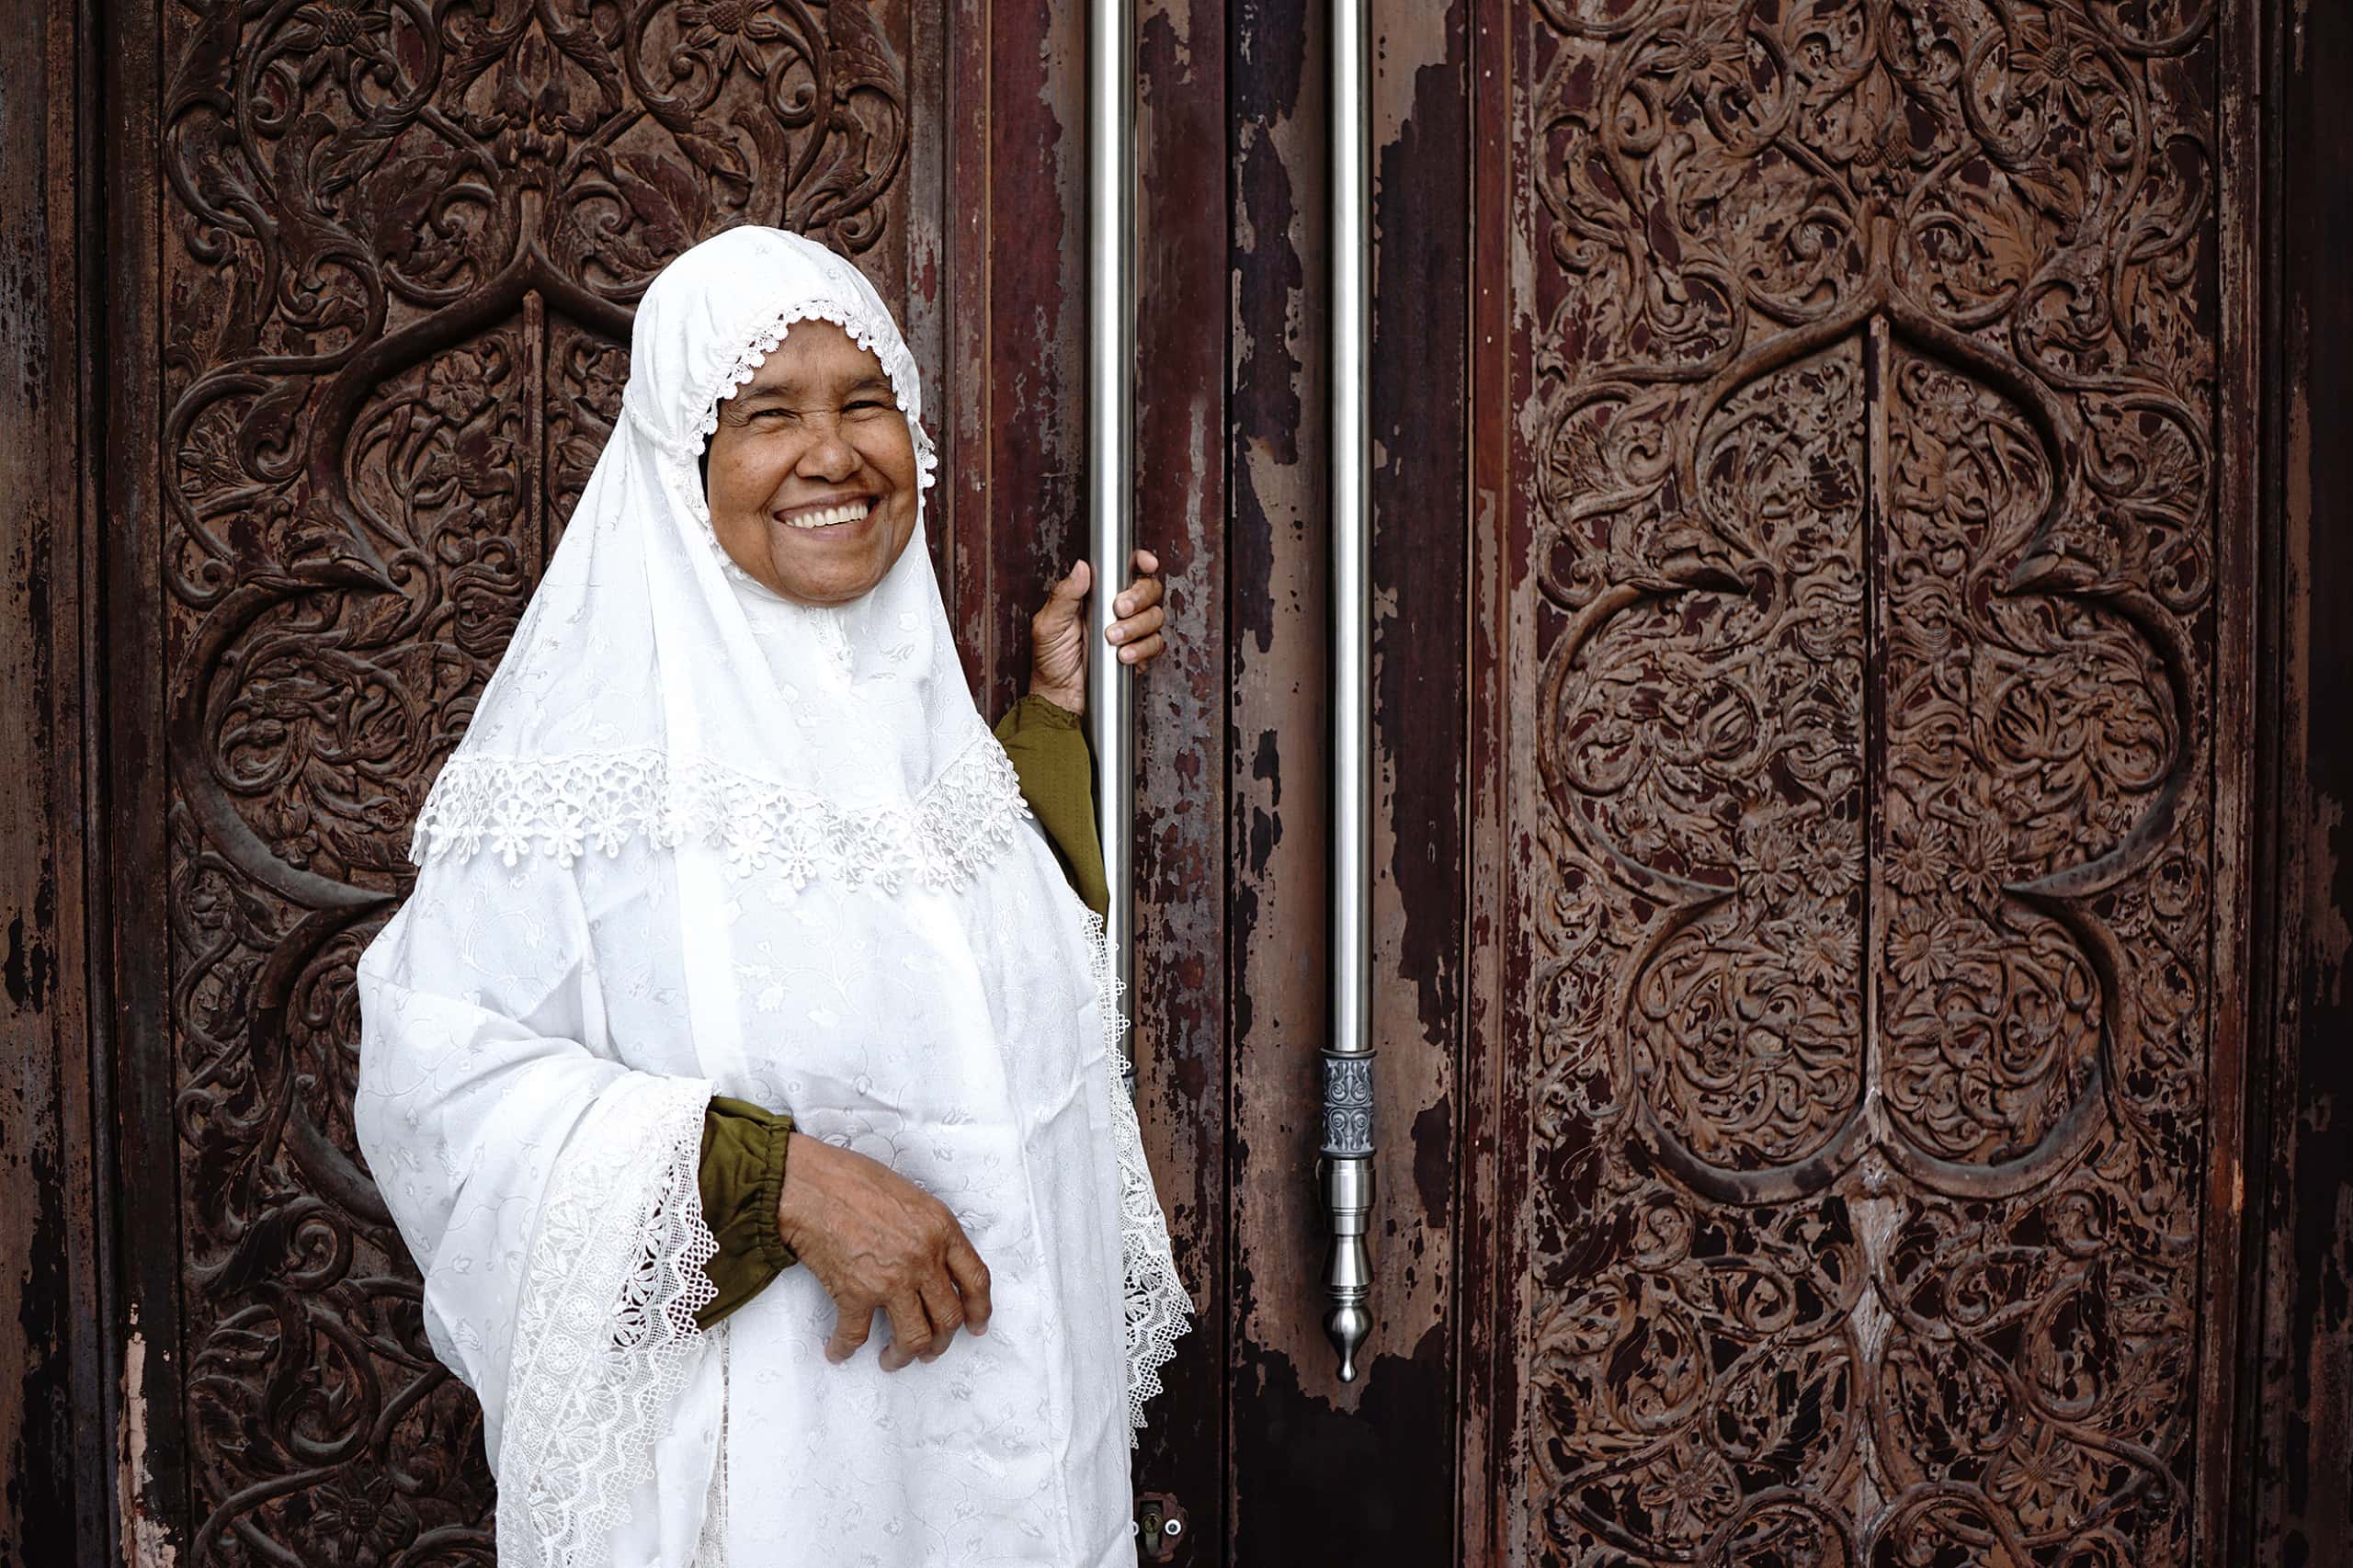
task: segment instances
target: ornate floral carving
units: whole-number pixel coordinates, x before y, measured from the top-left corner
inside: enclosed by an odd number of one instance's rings
[[[166,7],[165,535],[171,664],[173,993],[187,1214],[187,1358],[200,1550],[208,1562],[484,1562],[491,1530],[476,1410],[425,1345],[412,1267],[352,1150],[353,962],[405,882],[406,835],[427,782],[454,745],[619,408],[631,305],[653,272],[688,244],[732,222],[785,223],[871,261],[888,295],[902,283],[881,234],[904,219],[906,10],[874,0],[665,0],[618,8],[526,0],[433,7],[390,0],[310,0],[268,7],[199,0]]]
[[[1552,265],[1535,281],[1538,696],[1531,1256],[1539,1285],[1526,1416],[1544,1562],[2165,1563],[2186,1560],[2209,908],[2212,332],[2206,17],[2185,5],[1955,0],[1662,0],[1627,5],[1541,0],[1535,108]]]

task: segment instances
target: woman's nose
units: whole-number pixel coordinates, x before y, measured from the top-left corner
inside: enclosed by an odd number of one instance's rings
[[[858,465],[858,453],[843,436],[838,424],[829,423],[816,426],[796,466],[797,471],[802,477],[827,482],[847,478]]]

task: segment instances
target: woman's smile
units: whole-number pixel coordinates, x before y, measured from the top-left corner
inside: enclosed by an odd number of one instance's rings
[[[858,525],[870,521],[874,508],[872,496],[856,496],[846,498],[830,498],[771,513],[774,520],[790,528],[839,538],[853,537],[864,531]]]

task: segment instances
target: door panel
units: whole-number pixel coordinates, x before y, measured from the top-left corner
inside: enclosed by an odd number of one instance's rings
[[[168,928],[169,1006],[162,1037],[128,1040],[139,1076],[167,1075],[172,1168],[153,1173],[125,1220],[136,1253],[179,1260],[167,1290],[136,1286],[134,1321],[160,1338],[133,1368],[147,1528],[208,1562],[484,1562],[492,1550],[478,1409],[424,1343],[414,1270],[355,1153],[348,1112],[358,1047],[350,969],[407,885],[406,826],[494,666],[618,411],[631,307],[651,274],[685,245],[733,222],[782,223],[854,256],[899,310],[932,387],[956,387],[933,415],[954,472],[965,436],[988,429],[988,376],[946,377],[952,301],[944,289],[948,60],[986,52],[981,28],[948,39],[939,12],[885,0],[810,5],[703,0],[616,9],[518,3],[433,8],[359,0],[160,6],[160,183],[144,187],[158,233],[158,416],[138,426],[159,475],[163,520],[137,552],[157,561],[169,824],[159,909]],[[979,500],[943,485],[933,536],[943,561],[992,559],[987,450],[973,451]],[[1031,313],[1064,282],[1017,255],[996,275]],[[982,658],[1014,647],[993,631],[1006,598],[957,597]]]
[[[1443,1563],[1453,1556],[1459,1478],[1454,1449],[1457,1169],[1462,901],[1463,366],[1469,231],[1462,205],[1470,103],[1468,6],[1432,0],[1379,0],[1372,8],[1372,222],[1384,236],[1372,263],[1373,636],[1371,1002],[1377,1041],[1378,1191],[1370,1243],[1374,1324],[1355,1384],[1342,1384],[1323,1324],[1324,1238],[1313,1168],[1322,1129],[1318,1049],[1330,1042],[1330,646],[1327,6],[1309,0],[1256,0],[1233,7],[1232,424],[1231,994],[1233,1270],[1230,1296],[1232,1540],[1222,1562]]]
[[[1521,941],[1506,1095],[1521,1120],[1502,1178],[1527,1284],[1507,1304],[1520,1503],[1503,1505],[1515,1551],[1544,1562],[2180,1562],[2192,1557],[2200,1422],[2223,1415],[2200,1374],[2202,1258],[2236,1248],[2235,1217],[2210,1209],[2207,1174],[2239,1064],[2214,1028],[2217,955],[2216,698],[2234,655],[2217,590],[2215,44],[2193,6],[1877,1],[1563,4],[1535,9],[1521,77],[1529,270],[1514,297],[1523,381],[1516,477],[1529,522],[1504,669],[1522,741],[1507,759]]]

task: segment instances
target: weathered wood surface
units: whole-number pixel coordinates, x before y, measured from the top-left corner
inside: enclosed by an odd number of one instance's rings
[[[841,3],[818,11],[696,0],[597,18],[555,8],[406,10],[325,0],[304,7],[163,7],[157,182],[142,191],[162,250],[144,299],[160,307],[156,416],[125,425],[124,460],[158,475],[161,509],[140,514],[161,595],[120,597],[121,614],[159,630],[166,782],[160,907],[170,955],[164,1028],[129,1040],[135,1074],[162,1087],[169,1161],[150,1171],[129,1249],[177,1259],[171,1281],[142,1273],[131,1299],[169,1394],[184,1461],[140,1471],[166,1535],[206,1561],[342,1562],[481,1560],[491,1547],[478,1407],[424,1344],[414,1270],[356,1155],[348,1116],[357,1042],[350,966],[405,888],[404,825],[462,728],[616,416],[631,304],[656,268],[727,222],[784,223],[852,254],[905,313],[935,378],[949,328],[938,308],[940,213],[913,201],[911,166],[940,182],[944,117],[911,108],[911,35],[934,22],[898,4]]]
[[[2353,13],[2172,0],[1478,0],[1375,5],[1379,1276],[1365,1380],[1342,1388],[1323,1335],[1312,1144],[1326,982],[1324,9],[1298,0],[1150,0],[1141,27],[1139,533],[1168,559],[1179,647],[1142,688],[1141,1109],[1202,1324],[1183,1346],[1136,1473],[1188,1510],[1189,1562],[2332,1562],[2353,1548],[2343,992],[2344,631],[2353,563],[2331,522],[2352,323],[2340,294]],[[28,12],[0,53],[13,266],[0,334],[17,423],[0,659],[24,722],[0,746],[12,1083],[0,1117],[0,1212],[21,1373],[0,1389],[0,1562],[61,1561],[59,1530],[136,1561],[485,1562],[489,1544],[474,1415],[416,1335],[413,1279],[348,1149],[349,959],[401,888],[401,827],[500,646],[609,415],[629,301],[658,260],[733,213],[817,223],[874,271],[941,393],[943,585],[984,706],[1017,689],[1034,597],[1078,550],[1083,403],[1083,0],[846,0],[810,8],[668,0],[551,51],[571,11],[444,9],[483,54],[461,82],[405,11],[335,0],[259,10],[206,3]],[[767,93],[826,73],[816,118]],[[1922,823],[1948,875],[1917,886]]]
[[[1137,251],[1139,385],[1135,516],[1138,540],[1161,555],[1173,648],[1138,686],[1136,710],[1139,766],[1135,847],[1137,994],[1131,998],[1139,1070],[1139,1108],[1180,1272],[1196,1295],[1197,1324],[1163,1374],[1165,1389],[1135,1471],[1139,1491],[1176,1497],[1186,1517],[1187,1562],[1207,1562],[1222,1534],[1228,1342],[1223,1316],[1232,1223],[1225,1117],[1232,1080],[1228,1039],[1229,664],[1227,337],[1222,328],[1228,294],[1225,133],[1228,97],[1227,0],[1146,0],[1138,6]]]
[[[2223,43],[2202,6],[1703,3],[1537,6],[1515,40],[1517,153],[1532,229],[1511,325],[1528,342],[1513,500],[1531,519],[1527,553],[1507,551],[1510,861],[1524,971],[1506,989],[1506,1097],[1525,1131],[1502,1165],[1517,1437],[1499,1479],[1506,1551],[1534,1562],[2211,1562],[2228,1477],[2230,1294],[2212,1292],[2206,1259],[2237,1255],[2243,1036],[2226,999],[2244,988],[2246,606],[2215,397],[2231,383],[2216,291],[2244,236],[2218,221]]]
[[[1313,1057],[1328,1028],[1328,532],[1325,503],[1327,122],[1324,7],[1269,0],[1236,6],[1233,193],[1235,242],[1233,576],[1234,1217],[1232,1561],[1447,1562],[1453,1553],[1457,1096],[1463,943],[1464,321],[1468,296],[1466,8],[1386,3],[1373,6],[1374,335],[1374,1018],[1380,1044],[1375,1115],[1381,1174],[1372,1234],[1374,1324],[1358,1384],[1341,1386],[1321,1324],[1323,1239],[1313,1174],[1319,1101]]]
[[[93,1007],[88,978],[94,925],[86,879],[96,823],[89,809],[95,716],[88,708],[94,518],[84,474],[87,328],[75,305],[84,296],[79,108],[85,97],[75,11],[28,9],[0,42],[0,209],[9,215],[0,267],[0,492],[8,501],[0,514],[0,1565],[46,1563],[106,1549],[106,1368],[97,1334],[101,1281],[93,1238],[103,1221],[104,1194],[91,1144]]]
[[[2353,1112],[2353,619],[2339,611],[2353,585],[2353,539],[2345,498],[2353,493],[2353,449],[2344,437],[2353,412],[2353,299],[2343,280],[2353,221],[2353,9],[2296,4],[2248,18],[2250,78],[2282,111],[2263,127],[2258,232],[2270,237],[2277,294],[2264,312],[2259,390],[2266,437],[2256,485],[2265,634],[2256,690],[2264,776],[2256,910],[2258,947],[2270,960],[2252,994],[2256,1038],[2271,1042],[2251,1085],[2249,1214],[2256,1230],[2238,1273],[2246,1292],[2249,1359],[2240,1403],[2242,1487],[2231,1511],[2234,1532],[2221,1561],[2299,1568],[2353,1561],[2353,1142],[2346,1120]]]

